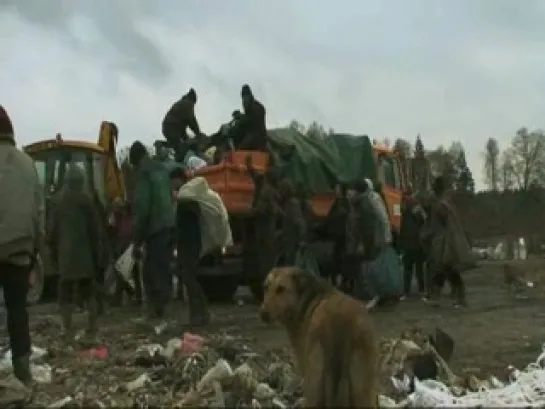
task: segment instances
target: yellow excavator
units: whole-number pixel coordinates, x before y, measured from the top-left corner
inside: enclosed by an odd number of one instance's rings
[[[110,208],[113,202],[125,203],[127,198],[124,178],[116,156],[116,148],[118,137],[118,130],[116,124],[104,120],[101,124],[97,143],[65,139],[58,133],[55,138],[36,142],[23,147],[24,151],[33,159],[41,183],[44,189],[44,206],[46,210],[46,221],[50,208],[51,196],[62,187],[68,165],[73,164],[79,166],[84,170],[92,194],[105,210]],[[47,249],[44,250],[36,271],[38,282],[29,296],[29,302],[36,302],[43,298],[48,298],[56,289],[57,273],[51,264]]]

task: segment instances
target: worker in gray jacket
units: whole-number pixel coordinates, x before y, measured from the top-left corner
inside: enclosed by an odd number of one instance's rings
[[[32,278],[32,272],[43,238],[44,222],[43,191],[32,159],[16,147],[12,123],[4,108],[0,105],[0,195],[1,199],[0,204],[0,287],[3,291],[7,317],[7,327],[12,355],[12,362],[14,374],[19,380],[28,385],[32,382],[29,364],[31,345],[29,330],[29,317],[26,304]]]

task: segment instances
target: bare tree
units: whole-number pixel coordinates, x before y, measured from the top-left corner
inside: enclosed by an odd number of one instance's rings
[[[484,169],[485,177],[485,181],[488,186],[491,190],[497,191],[499,187],[500,171],[500,164],[499,160],[500,150],[498,141],[494,138],[490,137],[486,142],[485,157]]]
[[[529,132],[527,128],[520,128],[517,132],[512,141],[509,154],[512,172],[518,188],[525,191],[532,185],[542,185],[544,184],[542,167],[545,165],[545,134],[540,130]]]
[[[499,168],[499,174],[501,181],[501,186],[504,191],[513,189],[516,184],[515,174],[514,173],[513,158],[512,151],[510,149],[503,151]]]

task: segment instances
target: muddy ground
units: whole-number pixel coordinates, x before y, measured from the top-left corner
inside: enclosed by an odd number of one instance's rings
[[[454,309],[447,293],[440,308],[433,308],[418,299],[410,299],[399,303],[396,307],[375,311],[373,315],[381,337],[395,337],[403,330],[416,326],[432,330],[436,325],[452,335],[456,344],[451,366],[457,374],[466,369],[501,376],[508,364],[522,368],[538,356],[545,341],[545,275],[545,260],[534,260],[520,265],[527,278],[535,283],[535,287],[528,290],[529,300],[517,300],[508,294],[503,279],[502,267],[495,263],[484,263],[480,268],[466,274],[469,308],[460,310]],[[110,349],[110,358],[95,368],[120,365],[124,366],[124,360],[131,355],[139,344],[157,341],[164,344],[170,338],[182,336],[187,311],[184,304],[178,302],[173,305],[171,325],[162,334],[156,335],[149,329],[130,320],[139,316],[139,310],[129,306],[110,310],[101,322],[100,343]],[[212,306],[213,324],[200,334],[206,337],[211,334],[226,333],[244,338],[244,342],[250,349],[260,352],[274,351],[284,353],[289,350],[286,336],[279,327],[265,325],[258,319],[256,303],[252,302],[247,290],[242,289],[232,304]],[[35,346],[57,350],[49,361],[70,370],[71,362],[81,362],[81,352],[90,346],[75,343],[68,347],[59,339],[60,323],[55,304],[32,306],[32,322]],[[70,382],[54,382],[55,385],[41,387],[50,390],[52,397],[44,399],[50,401],[70,392]],[[114,370],[105,370],[110,373],[109,383],[113,385],[131,380],[132,372],[118,371]],[[74,373],[84,373],[92,377],[93,365],[78,368]],[[84,327],[83,314],[79,314],[77,321]]]

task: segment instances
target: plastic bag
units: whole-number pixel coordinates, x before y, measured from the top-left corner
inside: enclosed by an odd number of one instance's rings
[[[133,250],[133,244],[131,244],[119,258],[115,264],[115,269],[134,290],[135,284],[131,273],[135,264],[135,261],[132,254]]]
[[[233,243],[231,230],[227,211],[221,198],[217,193],[210,189],[206,180],[202,177],[195,177],[182,186],[178,192],[178,199],[193,200],[199,204],[201,211],[200,219],[201,233],[201,257],[214,250],[221,249]]]

